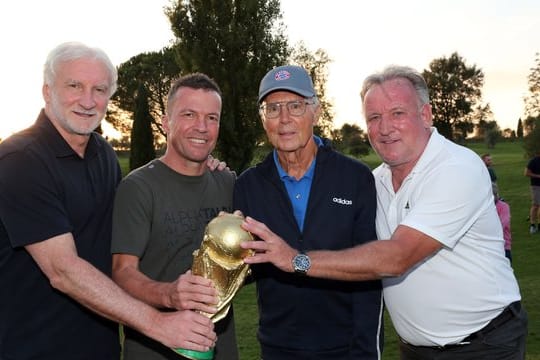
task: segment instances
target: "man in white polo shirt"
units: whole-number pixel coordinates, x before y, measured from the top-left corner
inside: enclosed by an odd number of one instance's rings
[[[377,210],[376,223],[378,239],[383,239],[340,251],[309,251],[310,266],[306,271],[307,276],[346,280],[383,279],[384,299],[400,340],[401,360],[424,359],[524,359],[527,330],[527,315],[521,305],[519,288],[511,267],[505,256],[503,234],[494,203],[488,171],[478,156],[473,152],[447,140],[432,126],[432,115],[427,84],[419,73],[408,67],[392,66],[379,73],[369,76],[364,82],[361,94],[369,141],[384,163],[373,171],[377,190]],[[242,226],[264,241],[246,242],[242,246],[257,250],[256,255],[245,260],[249,264],[271,262],[284,271],[293,272],[292,258],[298,253],[263,224],[248,217]]]

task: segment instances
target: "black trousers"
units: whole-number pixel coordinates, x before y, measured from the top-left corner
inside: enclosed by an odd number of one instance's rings
[[[525,346],[527,334],[527,328],[528,320],[526,311],[523,309],[520,302],[516,302],[511,304],[498,316],[482,329],[470,335],[459,344],[451,345],[440,347],[416,346],[400,341],[400,360],[525,360]]]

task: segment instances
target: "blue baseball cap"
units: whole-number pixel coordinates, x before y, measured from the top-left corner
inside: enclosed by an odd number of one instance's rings
[[[316,96],[312,80],[311,78],[305,69],[299,66],[293,65],[286,65],[274,68],[267,73],[260,82],[258,102],[261,103],[265,96],[274,91],[281,90],[291,91],[306,98],[310,98]]]

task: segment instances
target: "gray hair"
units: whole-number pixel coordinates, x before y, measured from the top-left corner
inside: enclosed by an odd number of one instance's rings
[[[46,85],[51,85],[55,78],[59,65],[65,62],[81,59],[93,59],[101,61],[107,68],[109,72],[109,96],[113,95],[117,88],[117,82],[118,76],[116,67],[112,63],[107,54],[102,50],[98,48],[93,48],[78,42],[67,42],[59,45],[52,50],[49,54],[44,65],[43,78]]]
[[[429,92],[427,84],[425,80],[421,74],[413,68],[405,66],[390,65],[381,72],[375,73],[369,76],[364,80],[361,92],[360,92],[362,103],[364,102],[364,98],[369,89],[373,86],[382,84],[384,82],[395,79],[400,78],[408,80],[415,89],[419,102],[419,107],[425,104],[429,104]]]

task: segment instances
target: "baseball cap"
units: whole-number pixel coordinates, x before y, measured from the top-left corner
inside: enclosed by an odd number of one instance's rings
[[[269,71],[262,79],[259,88],[259,94],[258,101],[259,103],[271,92],[278,90],[284,90],[293,92],[307,98],[313,97],[316,95],[311,78],[305,69],[299,66],[293,65],[286,65],[277,67]]]

